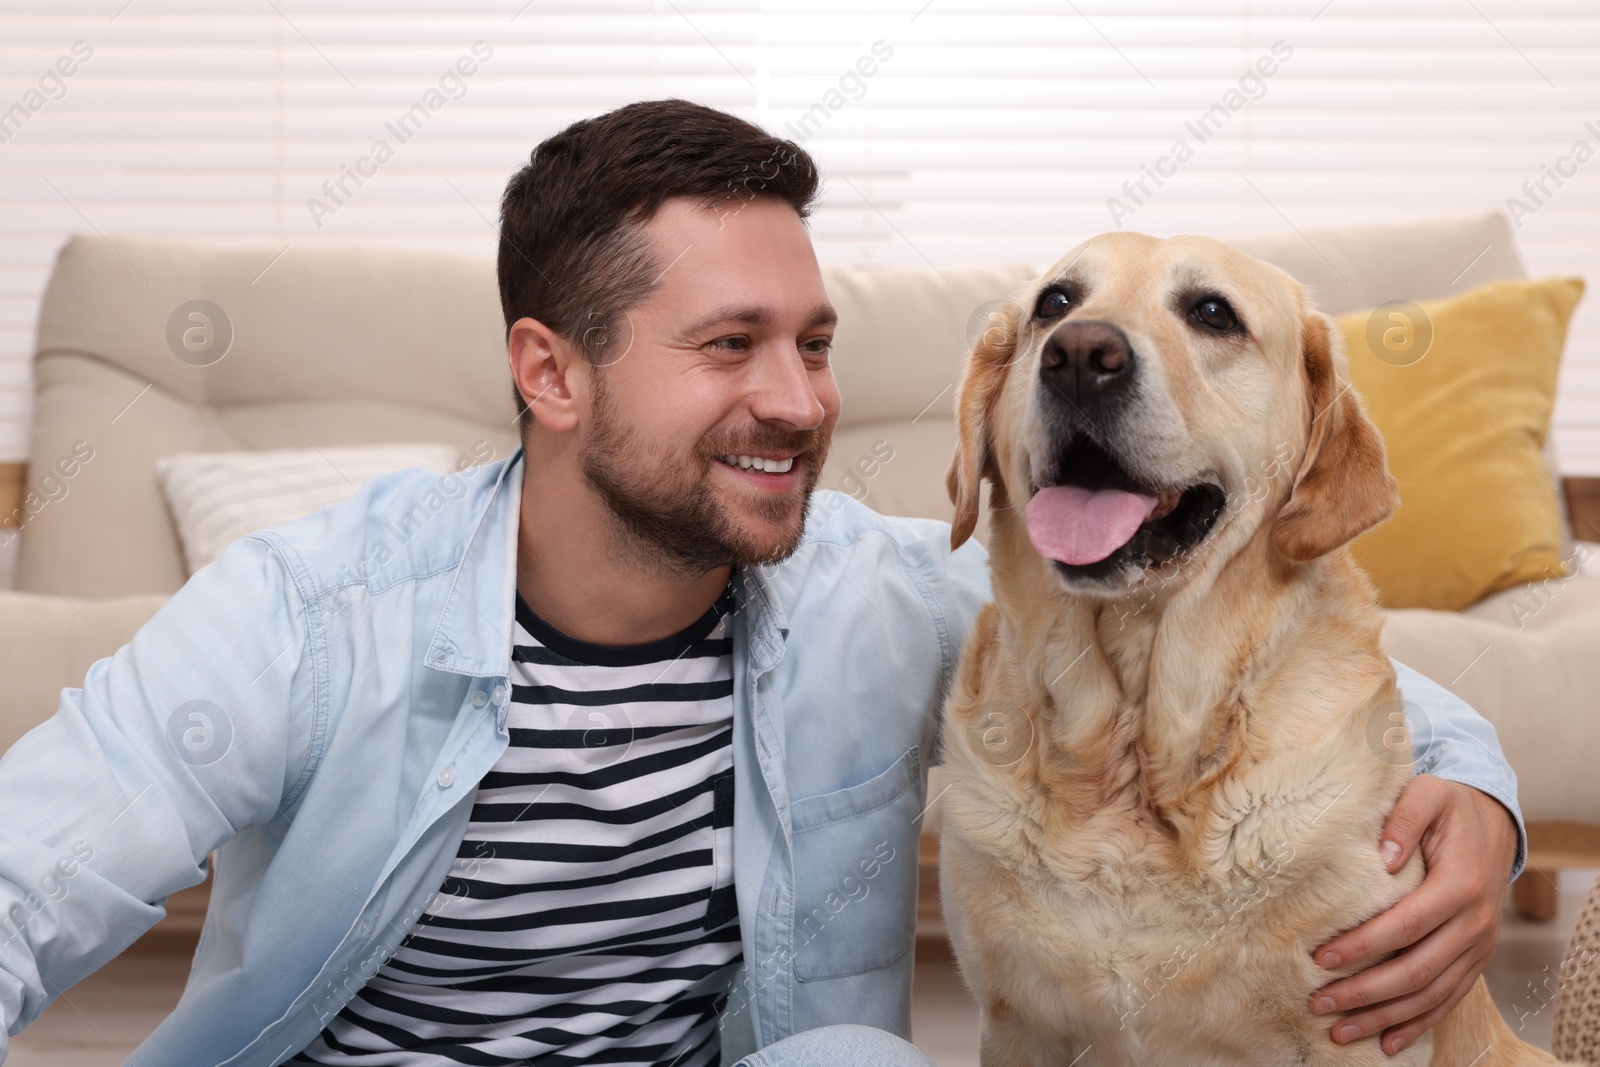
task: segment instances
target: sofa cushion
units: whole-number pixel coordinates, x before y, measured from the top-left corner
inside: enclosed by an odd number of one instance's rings
[[[1505,757],[1518,776],[1518,797],[1526,822],[1557,819],[1600,823],[1600,791],[1576,786],[1591,779],[1593,754],[1600,749],[1600,716],[1594,715],[1594,694],[1600,691],[1600,657],[1594,654],[1600,632],[1600,579],[1578,576],[1565,579],[1546,610],[1528,619],[1519,630],[1503,604],[1493,606],[1506,614],[1497,618],[1487,603],[1464,613],[1411,609],[1388,611],[1382,639],[1385,652],[1458,694],[1494,726]]]
[[[308,449],[181,453],[156,460],[157,475],[176,522],[189,574],[211,564],[232,541],[259,529],[294,520],[353,495],[365,481],[379,474],[421,467],[445,473],[455,470],[459,457],[453,446],[427,443],[396,443]]]
[[[975,315],[987,320],[987,308],[1009,297],[1036,274],[1024,264],[928,269],[904,268],[861,269],[823,268],[824,283],[839,315],[831,362],[843,397],[838,429],[849,429],[876,424],[952,420],[954,383],[966,359],[968,334]]]
[[[1352,549],[1388,606],[1458,610],[1493,592],[1529,581],[1562,576],[1562,530],[1552,475],[1540,455],[1549,430],[1567,324],[1584,288],[1582,279],[1498,280],[1450,298],[1413,305],[1421,312],[1363,310],[1339,316],[1352,381],[1385,441],[1389,469],[1399,483],[1400,505],[1391,518],[1356,540]],[[1384,335],[1405,328],[1406,350],[1386,349]]]
[[[1521,584],[1492,594],[1463,610],[1460,614],[1514,630],[1542,630],[1577,624],[1580,619],[1591,628],[1591,637],[1600,648],[1600,571],[1594,570],[1600,546],[1580,542],[1569,560],[1574,566],[1572,575]],[[1589,569],[1580,574],[1579,565],[1586,565]]]
[[[1438,299],[1499,278],[1521,278],[1527,273],[1516,246],[1514,232],[1506,215],[1497,210],[1463,215],[1413,219],[1350,227],[1290,229],[1228,238],[1229,242],[1247,253],[1275,265],[1309,287],[1317,307],[1335,316],[1400,298],[1415,300]]]

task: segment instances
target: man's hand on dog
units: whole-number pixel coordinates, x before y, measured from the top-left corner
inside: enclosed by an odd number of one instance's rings
[[[1426,867],[1425,881],[1385,912],[1319,946],[1311,955],[1324,968],[1360,962],[1403,948],[1397,956],[1362,972],[1327,985],[1312,993],[1310,1008],[1314,1013],[1349,1012],[1333,1026],[1332,1039],[1341,1044],[1383,1031],[1381,1047],[1392,1056],[1444,1017],[1466,995],[1493,955],[1517,843],[1516,825],[1507,809],[1487,793],[1424,773],[1411,778],[1386,821],[1379,845],[1389,871],[1401,869],[1420,842]]]

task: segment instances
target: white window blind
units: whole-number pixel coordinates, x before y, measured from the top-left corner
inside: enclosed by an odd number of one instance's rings
[[[1532,273],[1600,274],[1600,159],[1561,163],[1580,139],[1600,153],[1600,15],[1591,0],[1287,0],[1199,6],[1185,0],[829,2],[825,0],[477,0],[367,4],[352,0],[12,0],[1,18],[0,185],[0,460],[26,458],[35,314],[55,250],[70,231],[159,233],[208,240],[366,240],[492,255],[499,192],[536,142],[572,120],[637,99],[677,95],[726,108],[801,141],[824,163],[827,201],[812,226],[824,262],[882,264],[1048,261],[1082,237],[1110,228],[1223,234],[1393,220],[1525,203],[1518,241]],[[1573,323],[1556,414],[1557,453],[1567,473],[1600,473],[1600,292],[1590,294]],[[1240,77],[1266,56],[1275,70],[1240,89]],[[1558,187],[1543,167],[1568,170]]]

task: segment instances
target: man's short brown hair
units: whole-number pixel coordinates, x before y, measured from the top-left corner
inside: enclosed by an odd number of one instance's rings
[[[632,340],[618,335],[621,315],[650,294],[664,265],[655,263],[642,229],[667,199],[690,196],[709,206],[766,196],[788,204],[805,220],[813,208],[820,182],[814,161],[801,147],[728,113],[679,99],[638,102],[571,125],[537,145],[525,166],[509,179],[502,201],[497,271],[508,342],[512,325],[523,316],[537,319],[580,350],[593,365],[603,366]],[[525,432],[530,417],[518,389],[519,426]]]

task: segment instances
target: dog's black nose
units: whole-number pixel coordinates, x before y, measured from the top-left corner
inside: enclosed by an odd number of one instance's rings
[[[1041,380],[1076,404],[1093,404],[1122,389],[1132,376],[1134,355],[1127,337],[1119,327],[1102,321],[1082,320],[1061,323],[1047,338],[1041,352]]]

